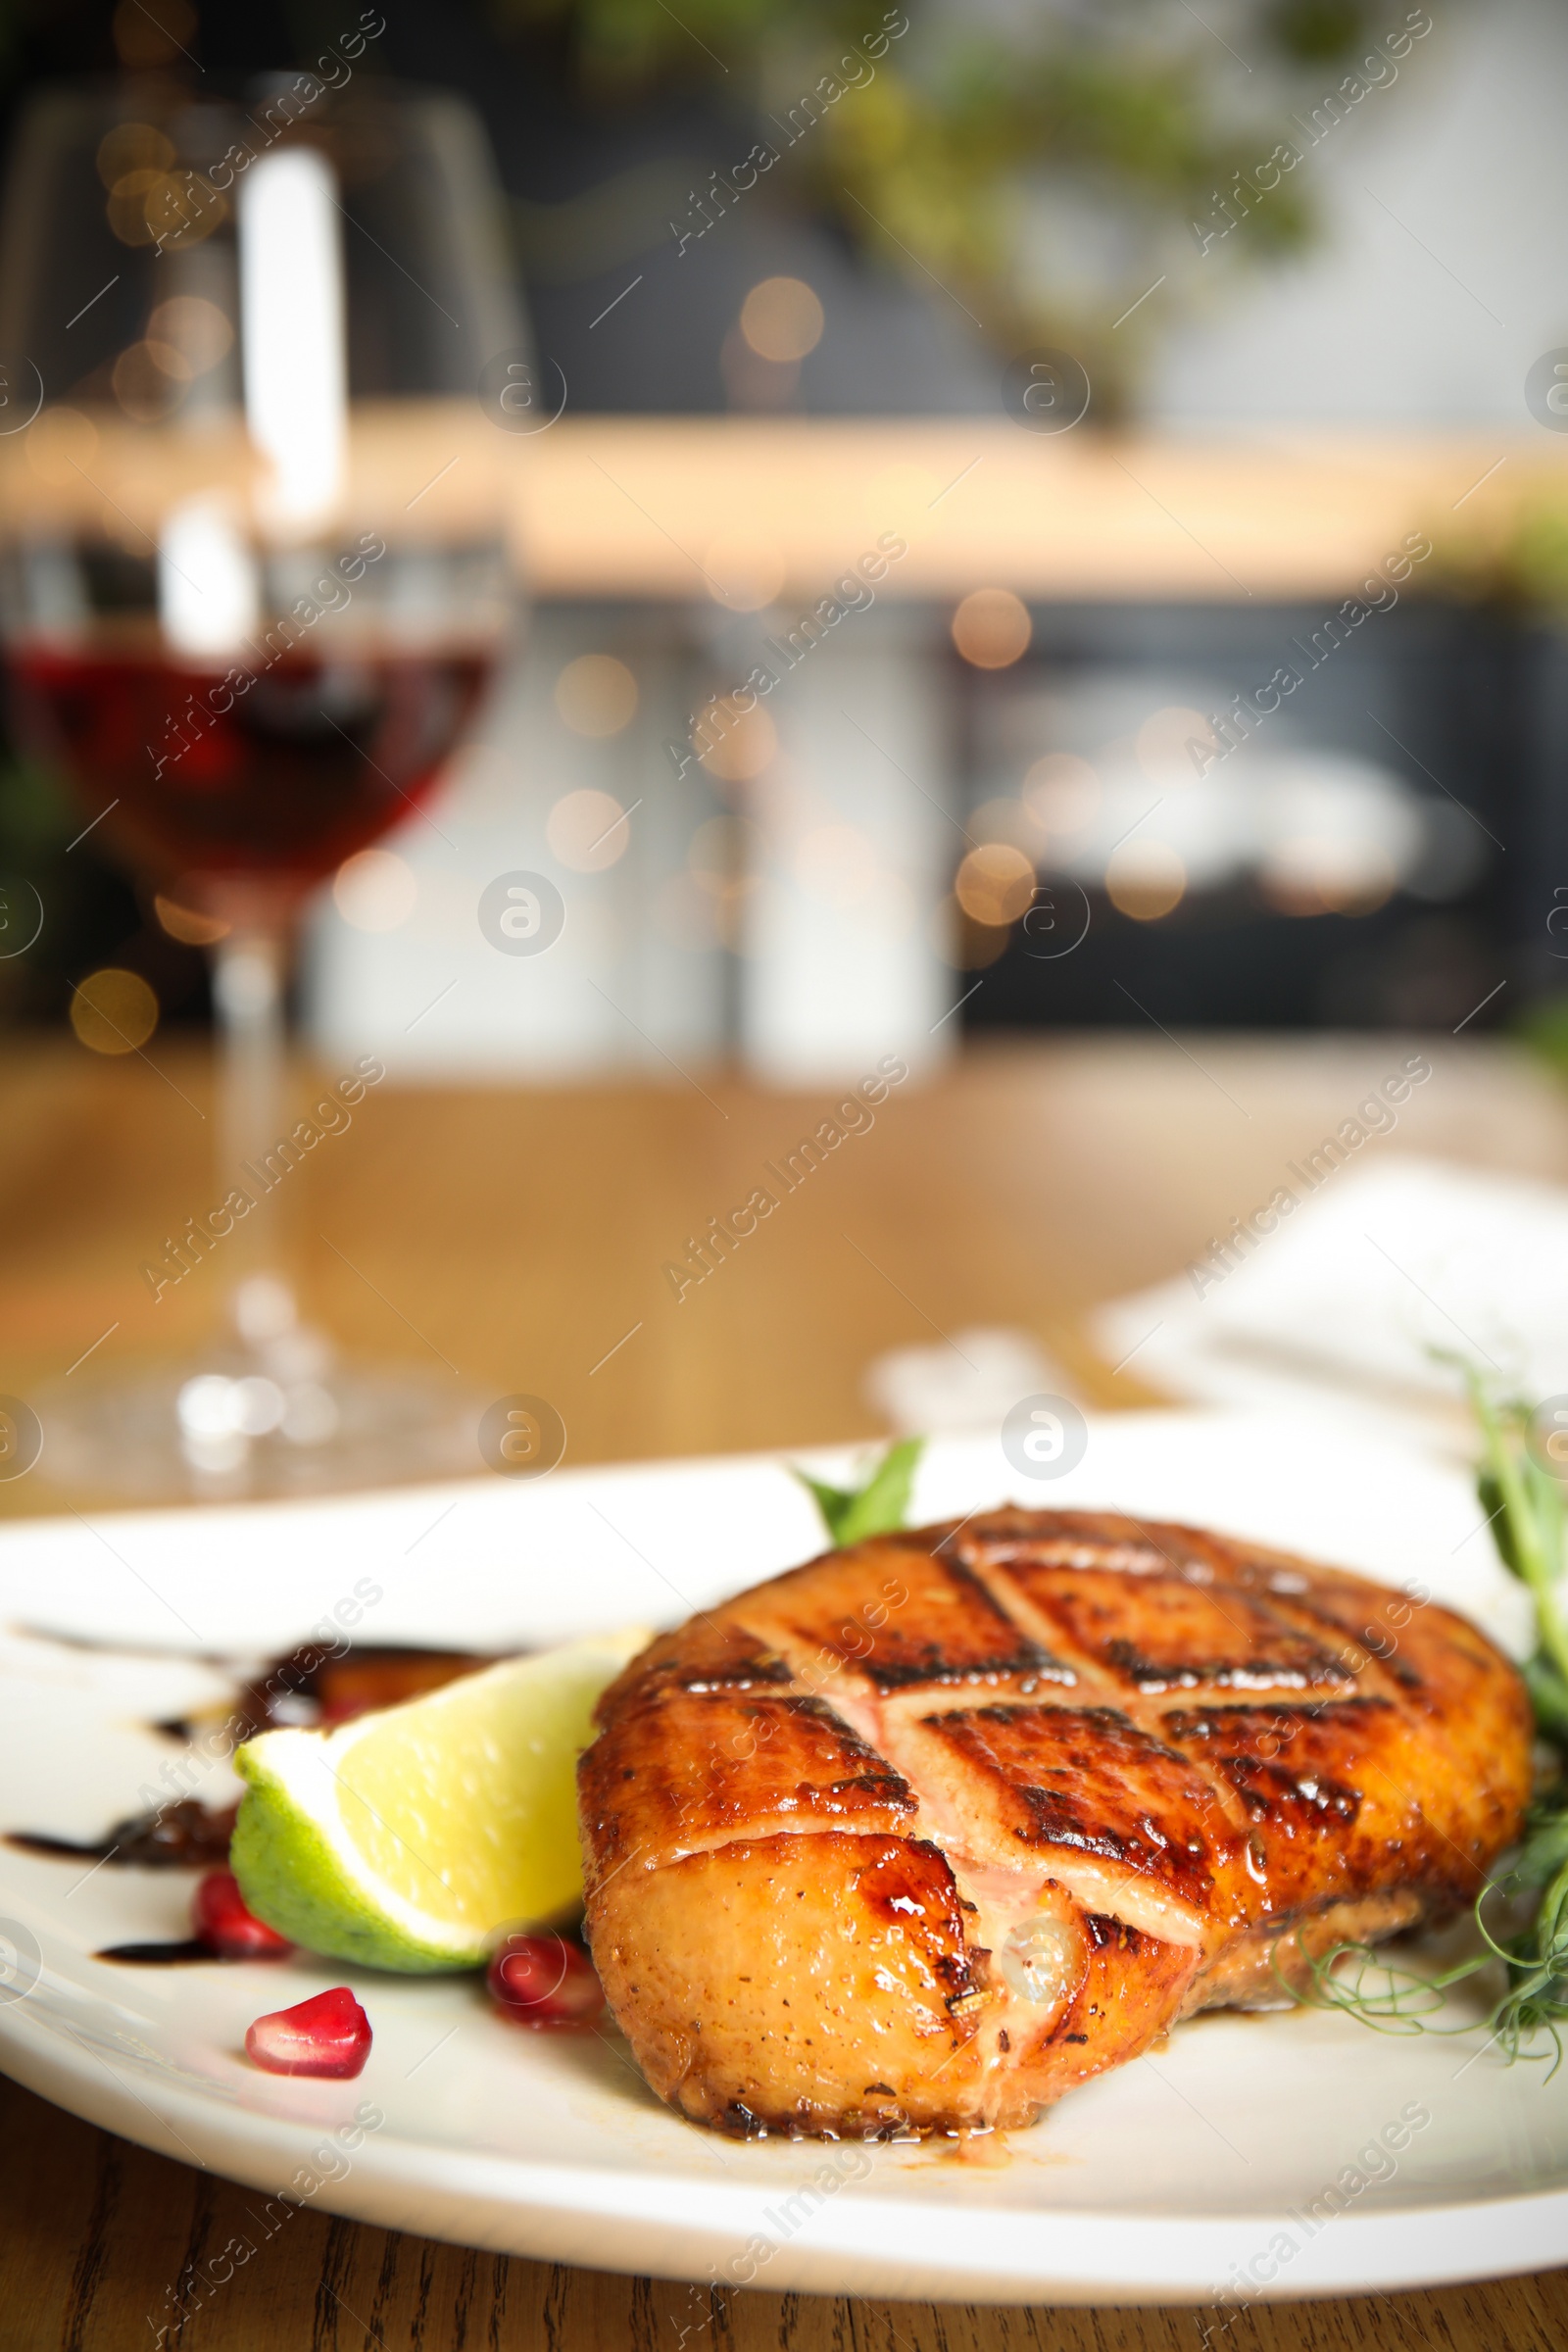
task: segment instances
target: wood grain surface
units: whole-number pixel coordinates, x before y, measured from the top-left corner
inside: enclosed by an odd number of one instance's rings
[[[978,2308],[717,2290],[698,2300],[680,2283],[569,2269],[451,2246],[302,2211],[162,2340],[177,2352],[1559,2352],[1568,2337],[1568,2272],[1424,2293],[1276,2305],[1248,2312],[1219,2333],[1212,2312],[1183,2309]],[[257,2193],[144,2152],[50,2107],[12,2083],[0,2083],[0,2335],[7,2352],[146,2352],[203,2264],[237,2235],[257,2238]]]
[[[1396,1040],[1229,1041],[1117,1038],[986,1049],[929,1087],[896,1096],[714,1279],[676,1303],[659,1268],[710,1214],[745,1197],[749,1172],[824,1115],[833,1095],[779,1097],[705,1071],[702,1087],[378,1092],[300,1175],[294,1217],[310,1308],[365,1353],[440,1352],[477,1392],[546,1394],[566,1418],[571,1460],[811,1443],[872,1433],[862,1373],[876,1351],[993,1322],[1031,1330],[1099,1402],[1145,1401],[1128,1374],[1114,1380],[1085,1347],[1081,1316],[1096,1300],[1168,1274],[1255,1199],[1408,1050]],[[733,2291],[697,2305],[688,2286],[514,2260],[385,2232],[302,2209],[163,2339],[180,2352],[1201,2352],[1213,2316],[1187,2311],[958,2308]],[[0,1389],[24,1396],[115,1324],[97,1353],[112,1364],[192,1344],[219,1301],[212,1286],[153,1308],[139,1263],[209,1196],[204,1060],[156,1042],[148,1058],[108,1065],[55,1045],[8,1054],[0,1133]],[[196,2266],[244,2231],[249,2191],[143,2152],[0,2082],[0,2352],[123,2352],[155,2346]],[[1568,2340],[1568,2272],[1458,2289],[1256,2308],[1209,2338],[1232,2352],[1328,2352],[1433,2345],[1441,2352],[1558,2352]],[[1552,1085],[1506,1048],[1467,1039],[1428,1051],[1436,1073],[1379,1152],[1416,1151],[1561,1179],[1568,1176],[1568,1109]],[[5,1511],[59,1507],[37,1475],[0,1489]]]

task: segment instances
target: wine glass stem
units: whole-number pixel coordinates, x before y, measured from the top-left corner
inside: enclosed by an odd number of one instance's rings
[[[295,1153],[284,1153],[283,1106],[286,1077],[283,1004],[287,944],[281,925],[237,922],[215,949],[213,978],[220,1043],[218,1196],[233,1217],[229,1252],[228,1311],[240,1337],[248,1343],[255,1335],[243,1302],[249,1287],[261,1275],[276,1286],[274,1310],[293,1295],[281,1269],[283,1254],[276,1192]]]

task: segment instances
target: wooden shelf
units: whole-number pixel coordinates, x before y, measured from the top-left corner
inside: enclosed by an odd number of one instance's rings
[[[1036,599],[1184,598],[1237,603],[1347,593],[1412,531],[1499,530],[1528,494],[1568,495],[1568,447],[1538,431],[1516,438],[1293,435],[1198,441],[1095,435],[1035,436],[1004,420],[564,419],[545,436],[517,444],[514,480],[518,523],[536,592],[555,597],[690,598],[713,594],[704,572],[718,574],[748,549],[780,571],[788,595],[820,594],[889,528],[907,539],[907,554],[888,569],[879,597],[946,600],[979,585],[1002,585]]]
[[[1527,425],[1518,435],[1337,434],[1281,430],[1209,439],[1108,435],[1087,429],[1040,437],[997,416],[942,420],[566,416],[535,436],[503,433],[472,399],[368,408],[353,417],[348,489],[333,535],[372,527],[403,542],[487,528],[499,512],[511,517],[535,594],[552,599],[726,600],[722,591],[747,576],[771,584],[786,607],[813,602],[889,532],[907,544],[875,588],[878,599],[946,601],[982,585],[1007,586],[1033,599],[1189,599],[1229,602],[1345,595],[1411,532],[1499,534],[1529,497],[1568,498],[1568,442]],[[208,485],[244,507],[257,489],[254,460],[239,430],[135,426],[110,411],[59,424],[50,419],[0,443],[0,494],[11,528],[85,525],[148,549],[172,500]]]

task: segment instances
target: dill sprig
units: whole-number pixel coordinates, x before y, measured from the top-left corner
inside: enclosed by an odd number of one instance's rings
[[[1297,1936],[1296,1940],[1312,1988],[1305,1993],[1285,1979],[1275,1963],[1274,1974],[1299,2003],[1340,2011],[1378,2032],[1397,2036],[1429,2033],[1451,2034],[1472,2031],[1472,2024],[1440,2029],[1426,2022],[1445,2007],[1448,1988],[1490,1965],[1490,1953],[1474,1956],[1431,1978],[1392,1963],[1372,1946],[1341,1942],[1314,1956]]]
[[[1562,2030],[1568,2023],[1568,1595],[1564,1567],[1564,1489],[1534,1451],[1532,1408],[1517,1398],[1496,1398],[1473,1367],[1462,1365],[1483,1445],[1476,1486],[1500,1559],[1532,1594],[1537,1646],[1523,1669],[1541,1738],[1556,1762],[1529,1816],[1526,1838],[1505,1874],[1488,1881],[1475,1901],[1474,1918],[1484,1949],[1431,1977],[1392,1964],[1369,1945],[1342,1943],[1314,1956],[1296,1938],[1310,1983],[1306,1992],[1289,1984],[1275,1962],[1274,1974],[1298,2001],[1340,2011],[1384,2034],[1461,2034],[1483,2029],[1507,2061],[1551,2058],[1547,2079],[1563,2061]],[[1504,1986],[1481,2020],[1445,2028],[1432,2023],[1453,1986],[1500,1964]],[[1538,1898],[1526,1923],[1499,1936],[1488,1920],[1488,1906],[1529,1911],[1532,1894]]]

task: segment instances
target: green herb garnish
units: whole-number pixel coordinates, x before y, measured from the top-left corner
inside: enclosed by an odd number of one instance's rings
[[[841,1547],[905,1526],[915,1470],[926,1441],[922,1438],[909,1438],[893,1443],[858,1488],[839,1489],[818,1481],[797,1468],[795,1475],[812,1494],[832,1543]]]
[[[1556,1770],[1531,1809],[1525,1841],[1505,1875],[1489,1881],[1476,1900],[1474,1917],[1486,1950],[1431,1978],[1390,1965],[1368,1945],[1342,1944],[1306,1961],[1312,1991],[1295,1997],[1340,2010],[1384,2033],[1465,2033],[1476,2027],[1441,2028],[1428,2023],[1451,1986],[1501,1961],[1506,1986],[1480,2023],[1509,2062],[1547,2053],[1523,2047],[1538,2033],[1550,2038],[1553,2074],[1564,2057],[1560,2028],[1568,2023],[1568,1628],[1563,1488],[1530,1450],[1532,1408],[1518,1399],[1495,1399],[1474,1368],[1462,1366],[1484,1446],[1476,1486],[1500,1560],[1531,1592],[1538,1643],[1524,1670],[1541,1740],[1556,1752]],[[1484,1915],[1494,1897],[1516,1908],[1535,1893],[1540,1897],[1530,1924],[1499,1938]]]

